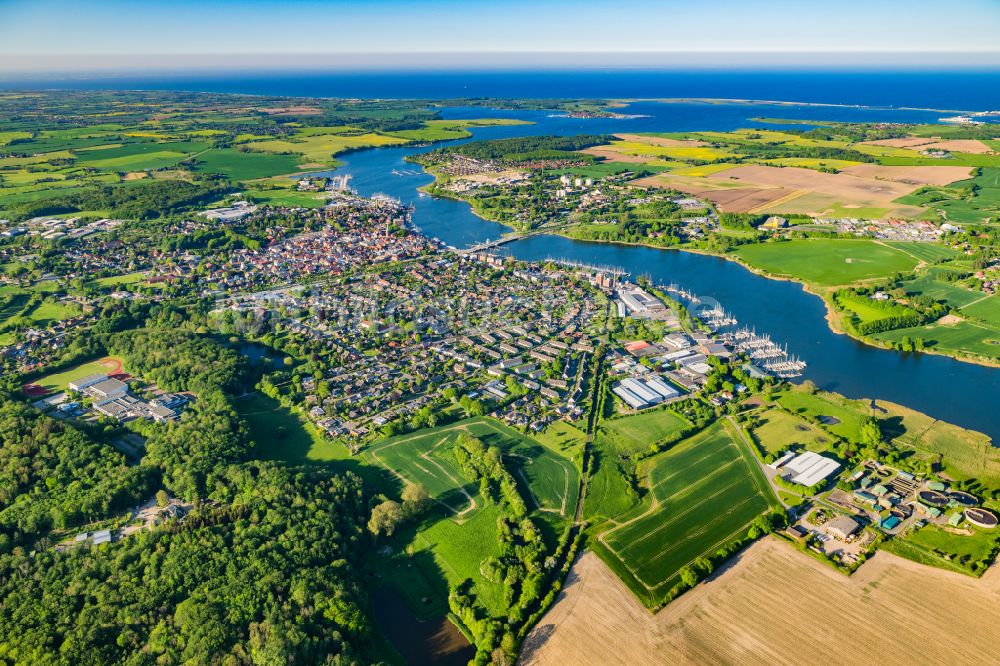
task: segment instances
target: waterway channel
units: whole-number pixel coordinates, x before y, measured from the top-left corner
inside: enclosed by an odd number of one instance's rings
[[[552,235],[536,235],[504,246],[515,258],[532,261],[561,256],[590,264],[615,265],[635,275],[647,275],[657,282],[674,283],[698,295],[715,298],[743,324],[768,335],[808,363],[803,379],[853,398],[875,398],[902,404],[943,420],[986,433],[1000,443],[1000,369],[958,361],[942,356],[878,349],[833,332],[828,325],[824,303],[797,283],[767,279],[725,259],[680,251],[578,241]],[[728,104],[663,104],[647,102],[631,105],[622,112],[647,116],[635,119],[572,119],[540,111],[499,111],[463,108],[445,109],[445,118],[500,116],[530,120],[535,124],[475,129],[475,139],[544,134],[564,134],[657,131],[726,130],[753,126],[775,128],[750,121],[754,117],[772,117],[864,121],[935,122],[941,114],[925,111],[840,107]],[[426,147],[373,149],[347,155],[336,174],[351,173],[351,186],[365,196],[380,192],[414,205],[412,222],[425,234],[459,248],[501,235],[508,228],[476,217],[466,203],[417,195],[417,189],[433,179],[405,160],[406,156],[430,150]]]

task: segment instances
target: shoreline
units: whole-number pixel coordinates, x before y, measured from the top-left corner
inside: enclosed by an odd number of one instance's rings
[[[823,303],[826,310],[825,318],[828,327],[834,334],[843,335],[857,342],[874,348],[901,353],[930,354],[985,367],[1000,369],[1000,362],[954,355],[931,349],[923,349],[911,352],[900,351],[888,344],[880,344],[880,341],[864,338],[846,330],[839,321],[838,312],[830,301],[811,284],[789,276],[773,274],[749,264],[733,254],[718,254],[701,248],[679,247],[664,247],[648,243],[632,241],[609,241],[575,238],[557,229],[549,230],[543,227],[533,230],[535,235],[549,234],[578,242],[639,247],[665,251],[677,251],[714,257],[735,263],[757,276],[772,280],[790,282],[801,285],[804,291],[820,299]],[[472,213],[484,221],[499,225],[514,233],[520,233],[506,224],[488,218],[479,213],[471,203],[461,197],[430,193],[427,189],[437,184],[437,175],[425,170],[428,174],[435,177],[434,181],[416,189],[429,195],[466,203]]]

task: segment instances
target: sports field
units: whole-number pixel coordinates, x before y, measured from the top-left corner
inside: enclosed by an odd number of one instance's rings
[[[802,239],[793,241],[749,245],[738,248],[734,254],[751,266],[777,276],[785,276],[808,283],[826,286],[845,285],[864,280],[888,276],[896,272],[906,272],[912,270],[919,260],[898,249],[871,240],[829,239]]]
[[[651,503],[646,511],[603,532],[598,538],[603,547],[597,552],[612,559],[611,565],[648,606],[655,606],[678,583],[680,570],[702,556],[709,555],[728,542],[743,537],[752,521],[777,503],[756,463],[742,445],[735,440],[723,422],[717,423],[650,460],[647,479]]]
[[[122,360],[117,357],[105,357],[100,359],[80,364],[66,370],[49,374],[34,380],[23,387],[24,394],[34,397],[54,392],[66,390],[69,382],[94,374],[116,374],[122,372]]]
[[[564,457],[494,420],[480,417],[385,440],[372,446],[364,455],[405,481],[422,485],[430,495],[461,519],[466,518],[482,504],[477,496],[478,485],[468,480],[459,469],[452,448],[457,438],[464,433],[477,437],[488,446],[497,446],[502,450],[529,506],[570,518],[576,506],[579,489],[579,473],[576,466]]]

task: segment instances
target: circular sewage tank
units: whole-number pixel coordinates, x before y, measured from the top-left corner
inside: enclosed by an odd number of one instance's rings
[[[979,505],[979,500],[971,494],[960,491],[952,491],[947,494],[950,498],[959,504],[966,507],[973,507]]]
[[[999,522],[997,516],[990,511],[980,508],[969,508],[964,511],[965,518],[972,524],[982,528],[989,529],[995,528]]]
[[[918,493],[918,499],[923,503],[929,506],[938,507],[945,507],[949,502],[949,498],[942,493],[930,490],[923,490]]]

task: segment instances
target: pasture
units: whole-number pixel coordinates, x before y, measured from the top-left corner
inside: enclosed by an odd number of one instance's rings
[[[1000,360],[1000,327],[977,322],[958,319],[954,321],[939,321],[927,325],[893,330],[875,335],[876,339],[898,344],[905,336],[911,339],[921,338],[924,342],[925,348],[943,353],[977,357],[993,360]]]
[[[294,413],[275,400],[258,393],[251,396],[237,400],[235,405],[239,414],[246,422],[254,442],[254,458],[287,461],[294,464],[309,463],[322,463],[346,459],[349,454],[344,446],[327,440],[309,420]]]
[[[616,447],[599,436],[592,445],[591,464],[591,474],[588,480],[584,508],[584,518],[597,521],[616,517],[632,509],[638,501],[638,497],[633,493],[622,467],[624,463]]]
[[[811,451],[818,452],[828,450],[831,442],[830,436],[817,426],[780,408],[771,408],[757,415],[759,423],[750,431],[754,439],[765,452],[775,454],[784,450],[793,445],[800,445]]]
[[[852,439],[857,436],[862,422],[867,413],[865,405],[862,401],[853,401],[838,395],[822,392],[812,393],[798,386],[791,386],[774,395],[775,401],[791,413],[800,415],[811,421],[819,421],[824,429],[844,439]]]
[[[898,249],[870,240],[836,239],[802,239],[783,242],[767,243],[744,246],[734,251],[735,255],[752,267],[776,276],[788,277],[808,283],[826,286],[844,285],[912,270],[917,265],[917,259]]]
[[[998,530],[983,530],[970,526],[971,534],[961,534],[945,530],[933,525],[929,525],[883,544],[883,548],[895,554],[920,563],[970,575],[982,575],[982,571],[973,568],[973,563],[983,561],[991,561],[1000,537]]]
[[[37,326],[46,327],[58,322],[75,316],[80,313],[80,309],[76,305],[62,302],[43,302],[24,315],[33,320]]]
[[[884,434],[891,439],[893,445],[903,450],[912,449],[920,458],[933,459],[940,455],[943,467],[949,476],[958,480],[974,480],[992,489],[1000,489],[1000,448],[995,448],[987,435],[938,420],[909,408],[891,403],[879,402],[878,406],[884,410],[879,416]]]
[[[477,437],[488,446],[497,446],[503,451],[506,464],[518,482],[528,506],[564,517],[572,517],[579,491],[579,471],[572,462],[548,448],[492,419],[472,418],[442,427],[428,429],[384,440],[373,445],[366,451],[365,456],[393,473],[402,481],[423,485],[432,497],[462,521],[482,504],[477,498],[478,484],[466,478],[459,468],[453,454],[453,446],[458,437],[464,433]]]
[[[679,583],[679,572],[700,557],[709,555],[728,542],[744,537],[752,521],[778,503],[754,460],[733,437],[723,422],[718,422],[700,433],[648,460],[646,483],[651,503],[643,513],[617,523],[597,536],[602,546],[597,552],[613,560],[612,566],[648,606],[656,606]]]
[[[624,454],[633,454],[643,451],[653,444],[680,433],[691,425],[688,420],[670,409],[658,409],[620,418],[603,421],[600,427],[602,436]]]

